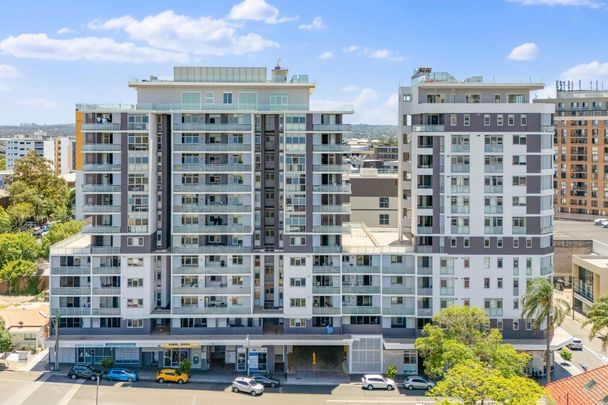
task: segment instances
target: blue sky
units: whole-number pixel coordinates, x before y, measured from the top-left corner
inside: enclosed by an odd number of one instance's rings
[[[590,80],[603,80],[608,90],[608,0],[508,0],[460,1],[322,0],[288,1],[277,0],[191,1],[61,1],[51,2],[20,0],[3,4],[0,25],[0,124],[37,123],[69,123],[74,121],[74,104],[80,102],[135,102],[135,92],[127,87],[127,81],[134,77],[144,78],[152,74],[171,74],[173,65],[222,66],[273,66],[278,57],[293,74],[307,74],[318,84],[312,100],[354,103],[356,111],[350,122],[396,124],[396,90],[400,83],[408,83],[412,70],[418,66],[430,66],[439,71],[449,71],[459,79],[480,74],[488,80],[504,81],[543,80],[550,95],[556,78],[580,80],[588,87]]]

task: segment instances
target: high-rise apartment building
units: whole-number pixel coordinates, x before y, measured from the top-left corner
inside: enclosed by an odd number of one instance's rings
[[[5,141],[6,170],[12,170],[16,161],[31,151],[36,152],[39,156],[44,158],[51,162],[51,166],[56,175],[66,174],[75,170],[72,164],[75,151],[73,139],[69,137],[48,137],[43,133],[29,136],[23,135],[18,135]]]
[[[558,81],[556,99],[534,100],[538,103],[550,103],[555,105],[555,132],[553,142],[555,150],[555,196],[554,201],[556,214],[568,219],[573,217],[586,218],[608,215],[608,118],[608,91],[600,90],[574,90],[574,85],[567,86]]]
[[[418,201],[407,216],[414,219],[413,237],[391,229],[378,232],[350,221],[348,167],[343,158],[350,148],[342,140],[350,128],[343,120],[352,108],[335,106],[318,111],[310,108],[309,97],[315,86],[303,75],[288,78],[288,72],[277,65],[268,81],[266,68],[175,68],[173,80],[152,79],[128,84],[137,91],[137,105],[78,105],[76,139],[83,151],[77,189],[78,214],[88,222],[82,233],[54,246],[51,251],[51,312],[60,315],[60,361],[97,363],[109,356],[118,364],[176,366],[187,357],[198,370],[229,364],[237,371],[287,371],[290,352],[310,353],[320,345],[333,350],[336,359],[345,359],[349,373],[383,372],[389,363],[410,374],[419,371],[414,339],[433,314],[450,304],[483,306],[508,339],[527,338],[525,350],[543,350],[542,334],[521,318],[517,300],[525,291],[526,278],[551,275],[551,137],[541,125],[550,125],[552,106],[527,104],[529,90],[538,86],[446,82],[432,94],[458,95],[451,104],[426,104],[429,83],[417,74],[411,88],[400,88],[401,112],[413,121],[401,127],[404,180],[398,185],[403,202]],[[465,93],[482,101],[474,105],[459,102]],[[492,113],[490,127],[477,121]],[[494,120],[504,112],[502,132]],[[443,123],[457,115],[453,129]],[[409,170],[409,159],[419,163]],[[505,102],[493,104],[497,95]],[[451,177],[459,177],[452,189]]]

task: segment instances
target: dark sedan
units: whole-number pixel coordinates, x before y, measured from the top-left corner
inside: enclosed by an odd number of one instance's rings
[[[257,375],[252,375],[251,378],[256,382],[265,386],[274,388],[275,387],[280,386],[280,381],[268,377],[268,376],[260,374],[255,374]]]

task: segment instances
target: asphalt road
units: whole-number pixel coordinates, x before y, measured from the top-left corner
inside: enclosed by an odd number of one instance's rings
[[[592,340],[589,339],[589,330],[580,326],[579,322],[566,317],[560,327],[565,330],[573,336],[580,338],[583,342],[584,346],[583,350],[572,350],[573,357],[570,363],[575,367],[581,368],[581,364],[587,367],[588,370],[608,364],[608,358],[605,358],[605,353],[602,352],[601,341],[596,338]]]
[[[402,388],[395,391],[367,391],[362,389],[361,385],[349,384],[333,386],[298,386],[292,385],[273,389],[269,387],[263,395],[255,398],[245,394],[231,393],[229,384],[191,383],[180,386],[176,384],[159,384],[150,380],[133,383],[113,382],[102,381],[99,388],[99,404],[200,405],[267,404],[271,405],[354,404],[378,405],[385,404],[434,404],[434,400],[425,396],[423,391],[409,391]],[[0,376],[0,404],[15,405],[21,404],[34,405],[90,405],[95,404],[96,386],[95,382],[81,380],[71,381],[64,375],[34,372],[21,372],[1,371]]]

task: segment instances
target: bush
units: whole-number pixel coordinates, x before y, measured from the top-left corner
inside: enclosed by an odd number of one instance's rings
[[[571,361],[572,357],[572,353],[569,349],[565,348],[561,350],[560,354],[563,359],[567,361]]]
[[[386,374],[387,378],[393,379],[395,378],[397,374],[397,370],[395,366],[393,365],[389,365],[387,368]]]
[[[181,361],[179,365],[180,372],[184,373],[188,373],[191,370],[192,366],[191,362],[187,359],[185,359]]]
[[[112,368],[114,364],[114,360],[113,359],[108,357],[104,357],[101,362],[101,364],[104,368],[108,369]]]

